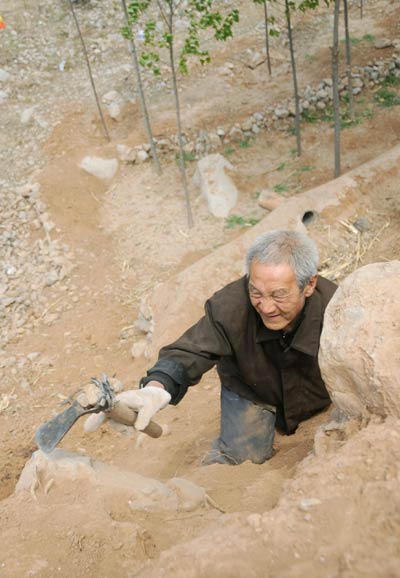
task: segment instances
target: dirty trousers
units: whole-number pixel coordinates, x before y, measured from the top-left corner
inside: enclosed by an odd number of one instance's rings
[[[236,465],[250,459],[253,463],[261,464],[272,456],[276,417],[275,413],[242,397],[222,386],[221,391],[221,429],[219,437],[215,439],[208,453],[202,461],[203,465],[218,463]]]

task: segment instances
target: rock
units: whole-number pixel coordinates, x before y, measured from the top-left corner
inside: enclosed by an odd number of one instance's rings
[[[355,88],[361,88],[364,86],[364,82],[361,77],[356,77],[352,79],[352,87]]]
[[[252,117],[250,117],[244,121],[241,126],[241,129],[244,131],[251,131],[253,126],[254,122]]]
[[[298,506],[301,511],[307,511],[314,506],[321,504],[321,500],[320,500],[316,498],[304,498],[299,502]]]
[[[105,105],[109,105],[115,102],[121,102],[124,100],[119,92],[115,90],[112,90],[108,92],[102,97],[102,101]]]
[[[122,107],[121,103],[117,102],[112,102],[108,107],[108,111],[110,118],[117,121],[121,119],[122,115]]]
[[[6,91],[0,90],[0,103],[6,101],[9,95],[8,94]]]
[[[393,47],[393,41],[386,38],[382,38],[384,39],[377,39],[374,44],[374,47],[378,49],[381,49]]]
[[[276,208],[281,204],[283,200],[282,196],[275,192],[265,189],[260,194],[258,198],[258,203],[261,207],[270,211],[274,210]]]
[[[383,417],[390,416],[400,417],[400,302],[398,296],[400,292],[400,260],[367,265],[357,270],[345,279],[333,297],[326,310],[319,355],[319,363],[324,381],[334,403],[347,417],[361,417],[373,414]]]
[[[15,492],[30,491],[36,487],[38,493],[45,493],[46,484],[41,488],[40,480],[53,480],[54,487],[77,487],[81,484],[92,486],[93,491],[111,493],[123,500],[129,498],[129,507],[134,510],[154,511],[158,510],[169,510],[176,511],[178,507],[178,497],[167,485],[156,480],[103,463],[81,455],[56,448],[49,455],[39,451],[35,452],[24,468],[16,485]]]
[[[140,303],[139,308],[138,317],[135,323],[135,327],[136,327],[141,331],[146,334],[152,334],[154,330],[154,321],[153,314],[151,308],[147,304],[143,298]]]
[[[121,162],[129,163],[133,163],[135,162],[137,153],[136,152],[133,148],[123,144],[117,144],[116,148],[117,150],[118,157]]]
[[[6,82],[10,80],[11,76],[5,69],[0,69],[0,82]]]
[[[118,169],[118,159],[106,159],[98,157],[92,156],[87,156],[80,162],[80,167],[88,173],[96,177],[101,179],[108,180],[112,179],[115,175]]]
[[[370,222],[369,221],[366,217],[361,217],[355,220],[353,224],[355,228],[359,230],[360,232],[364,232],[370,230],[371,226]]]
[[[236,126],[233,126],[230,130],[228,134],[229,138],[233,139],[237,139],[239,140],[243,138],[243,132],[240,127]]]
[[[204,507],[206,503],[206,493],[205,489],[188,480],[181,478],[172,478],[166,483],[167,487],[173,490],[177,494],[179,501],[178,510],[190,512],[200,507]]]
[[[289,116],[289,110],[285,108],[281,107],[277,107],[274,111],[275,116],[279,119],[286,118]]]
[[[142,150],[138,150],[136,156],[136,160],[138,163],[142,163],[146,162],[149,158],[149,154],[144,150],[140,149]]]
[[[59,277],[57,271],[53,270],[51,271],[49,271],[45,278],[45,285],[47,286],[51,286],[55,284],[59,279]]]
[[[266,61],[266,55],[262,53],[248,49],[247,52],[244,63],[245,65],[246,66],[252,69],[255,69]]]
[[[235,205],[237,201],[238,193],[236,186],[230,177],[226,174],[225,169],[233,170],[233,166],[221,154],[213,154],[205,157],[198,162],[193,180],[194,184],[200,188],[202,194],[207,201],[209,211],[216,217],[221,218],[226,218],[231,210]]]
[[[27,109],[25,109],[21,115],[21,123],[24,124],[28,124],[33,118],[34,112],[36,108],[36,106],[34,106]]]
[[[147,341],[143,339],[138,341],[133,344],[131,350],[131,354],[134,359],[136,359],[142,356],[146,357],[146,350],[148,343]]]
[[[328,91],[324,89],[321,89],[317,91],[316,95],[317,99],[326,99],[329,95]]]
[[[169,139],[165,139],[160,139],[156,141],[156,145],[158,150],[162,151],[166,151],[173,150],[174,147],[173,146]]]
[[[212,150],[215,150],[219,148],[221,144],[221,141],[219,135],[215,133],[210,133],[208,137],[209,143],[210,146]]]

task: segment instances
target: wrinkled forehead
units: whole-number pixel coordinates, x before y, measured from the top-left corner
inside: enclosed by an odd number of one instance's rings
[[[293,269],[289,264],[285,263],[274,265],[276,264],[263,264],[256,260],[253,260],[250,266],[249,275],[249,284],[257,288],[268,289],[272,289],[292,287],[293,285],[297,285],[296,277]]]

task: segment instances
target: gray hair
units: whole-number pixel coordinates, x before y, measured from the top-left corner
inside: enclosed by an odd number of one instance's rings
[[[311,277],[317,274],[319,259],[318,250],[315,242],[306,235],[302,233],[291,230],[272,230],[258,237],[249,248],[246,258],[246,271],[248,276],[250,271],[250,266],[253,260],[257,260],[261,264],[279,265],[285,262],[293,268],[299,288],[302,289],[306,286]]]

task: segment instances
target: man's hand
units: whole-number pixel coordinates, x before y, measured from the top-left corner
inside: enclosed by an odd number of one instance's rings
[[[167,406],[171,399],[171,395],[164,389],[163,385],[158,382],[150,382],[145,388],[137,390],[129,390],[121,393],[116,396],[116,403],[123,404],[137,413],[137,417],[133,427],[140,431],[146,428],[153,417],[157,412]],[[85,423],[84,428],[86,432],[93,432],[102,424],[107,417],[117,421],[118,417],[118,412],[111,411],[109,417],[107,411],[89,416]]]

